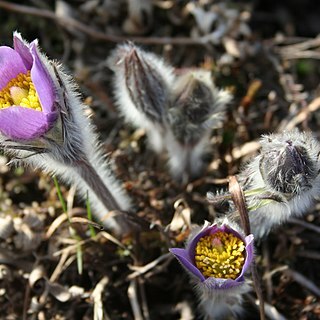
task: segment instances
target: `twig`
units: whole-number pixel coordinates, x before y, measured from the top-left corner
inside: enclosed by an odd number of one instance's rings
[[[132,309],[134,317],[135,320],[144,320],[139,304],[138,300],[137,287],[137,280],[135,279],[133,280],[131,280],[131,281],[128,288],[128,295]]]
[[[294,224],[302,226],[307,229],[310,230],[314,231],[315,232],[320,234],[320,227],[317,226],[313,224],[309,223],[305,221],[294,218],[292,218],[287,222],[291,223],[295,223]]]
[[[23,310],[23,315],[22,320],[27,320],[28,303],[30,298],[30,286],[28,281],[26,284],[26,289],[24,297]]]
[[[284,120],[282,125],[281,127],[286,130],[291,130],[301,123],[307,119],[310,113],[314,112],[320,108],[320,97],[316,97],[306,108],[304,108],[294,117],[290,120]],[[284,121],[289,121],[285,124],[284,125]]]
[[[269,319],[274,320],[287,320],[275,307],[267,303],[265,303],[264,308],[266,314]],[[248,297],[252,304],[258,308],[260,307],[259,301],[254,299],[253,297],[249,295]]]
[[[281,266],[264,275],[263,278],[267,278],[272,277],[275,273],[283,271],[295,281],[319,297],[320,297],[320,288],[316,286],[313,282],[299,272],[292,270],[286,265],[285,266]]]
[[[78,217],[72,217],[71,219],[71,223],[75,223],[88,224],[88,225],[93,227],[99,230],[103,230],[104,228],[101,224],[97,223],[87,219],[88,218]]]
[[[320,260],[320,253],[316,251],[303,250],[295,252],[296,256],[298,256],[311,259]]]
[[[50,281],[53,282],[57,281],[57,280],[62,272],[64,266],[72,250],[71,249],[69,250],[65,250],[61,255],[59,262],[50,277]]]
[[[109,42],[122,42],[130,40],[137,43],[165,45],[165,44],[180,45],[206,45],[208,41],[207,41],[202,37],[197,38],[181,37],[177,38],[165,37],[137,37],[117,36],[103,33],[70,17],[67,18],[58,16],[53,12],[49,10],[35,8],[35,7],[28,6],[10,3],[6,1],[0,1],[0,7],[6,10],[24,14],[26,14],[44,18],[54,21],[58,23],[63,27],[71,27],[76,29],[87,35],[92,39]]]
[[[319,51],[315,51],[316,48],[320,46],[320,38],[318,37],[317,37],[313,39],[308,39],[308,40],[297,43],[296,44],[288,45],[279,49],[278,50],[283,59],[287,60],[296,59],[308,58],[309,59],[320,59],[320,55]]]
[[[252,141],[248,142],[243,144],[244,145],[238,146],[232,149],[232,156],[234,160],[237,160],[241,158],[250,154],[252,154],[258,151],[260,147],[260,145],[258,141]]]
[[[147,272],[153,268],[157,265],[164,260],[169,260],[173,259],[173,257],[171,253],[167,253],[161,256],[144,266],[139,267],[135,266],[131,266],[130,268],[137,271],[130,274],[127,278],[128,280],[132,280],[141,275]]]
[[[105,231],[101,231],[97,236],[97,240],[99,237],[103,237],[108,240],[115,244],[124,250],[128,250],[131,257],[133,258],[133,255],[131,251],[117,239],[109,233]]]
[[[233,201],[240,215],[242,226],[246,235],[250,235],[250,224],[247,207],[246,206],[245,197],[243,191],[238,182],[236,176],[229,176],[229,191],[231,195]],[[253,260],[251,268],[252,277],[255,290],[257,296],[259,300],[260,314],[260,320],[265,320],[264,304],[264,300],[261,287],[260,279],[255,261]]]
[[[263,279],[271,278],[273,275],[277,273],[288,269],[288,266],[286,265],[282,265],[284,266],[280,266],[276,268],[271,271],[266,273],[263,275]]]
[[[68,219],[64,212],[58,216],[50,225],[45,235],[45,238],[46,240],[50,238],[59,227],[62,224]],[[70,213],[71,218],[74,214],[78,213],[77,210],[73,209]]]
[[[87,243],[93,240],[90,238],[83,240],[76,239],[72,238],[73,239],[68,238],[64,238],[60,243],[69,244],[69,247],[64,248],[60,250],[54,252],[53,255],[54,256],[58,256],[62,254],[66,250],[77,250],[77,246],[86,244]]]
[[[312,50],[307,50],[309,51],[295,52],[281,52],[281,56],[286,60],[305,59],[320,59],[320,53]]]
[[[141,298],[141,308],[143,313],[144,319],[149,320],[150,320],[150,314],[147,301],[145,288],[143,278],[142,280],[140,276],[137,280],[138,280],[138,284]]]
[[[103,308],[102,295],[104,290],[106,286],[109,282],[109,278],[105,276],[98,282],[98,283],[95,287],[91,295],[93,299],[94,303],[94,320],[110,320],[110,319],[105,313]]]
[[[297,43],[285,46],[280,49],[280,52],[286,54],[284,53],[290,52],[307,50],[311,48],[319,47],[320,45],[320,37],[315,37],[317,38],[310,39]]]
[[[71,212],[73,208],[75,195],[76,193],[76,186],[74,185],[69,189],[68,194],[66,198],[66,201],[68,217],[71,217]]]
[[[315,285],[313,281],[310,280],[306,277],[300,273],[296,271],[289,269],[285,271],[288,275],[292,277],[292,279],[310,291],[317,296],[320,297],[320,288]]]

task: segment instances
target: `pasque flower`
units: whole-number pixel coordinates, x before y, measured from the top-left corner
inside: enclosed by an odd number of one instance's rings
[[[146,130],[151,147],[157,152],[163,151],[163,136],[165,135],[167,118],[167,110],[169,106],[170,89],[175,79],[173,72],[173,68],[167,64],[164,60],[151,53],[145,51],[131,43],[127,43],[118,46],[113,52],[108,60],[108,65],[115,73],[115,80],[114,82],[117,104],[121,113],[128,122],[132,123],[136,126]]]
[[[149,142],[153,150],[160,154],[167,153],[169,168],[172,175],[180,182],[186,182],[191,178],[198,177],[204,167],[203,157],[209,144],[209,138],[211,131],[222,120],[226,108],[231,99],[231,95],[225,91],[217,89],[212,81],[210,71],[199,69],[176,70],[155,54],[147,52],[131,43],[119,45],[108,59],[108,65],[114,72],[114,83],[116,100],[119,110],[124,117],[126,121],[138,127],[145,129]]]
[[[320,191],[320,178],[319,174],[320,166],[319,158],[320,150],[320,144],[311,133],[294,130],[293,131],[274,134],[265,135],[260,139],[261,147],[260,154],[253,158],[239,175],[238,179],[244,191],[249,212],[249,218],[251,227],[251,231],[257,239],[264,237],[273,229],[286,222],[292,217],[302,216],[315,203]],[[234,210],[227,216],[234,221],[240,221],[239,214]]]
[[[215,85],[212,79],[211,72],[203,69],[189,69],[183,71],[176,79],[171,89],[171,101],[168,113],[169,125],[170,129],[165,136],[169,159],[169,165],[171,173],[179,180],[186,182],[190,179],[200,175],[204,167],[204,163],[203,159],[206,152],[208,152],[210,143],[210,132],[221,124],[228,104],[231,100],[231,94],[224,90],[219,90]]]
[[[0,147],[13,157],[25,163],[61,177],[65,182],[75,184],[82,195],[86,196],[88,191],[90,201],[97,218],[103,219],[110,210],[130,210],[130,200],[114,177],[101,151],[100,145],[89,118],[85,114],[85,107],[81,101],[75,84],[70,77],[65,74],[61,66],[41,53],[36,40],[29,44],[21,38],[20,34],[14,33],[14,49],[7,47],[0,47]],[[121,225],[113,219],[106,219],[103,225],[120,233],[124,223],[123,218]]]
[[[39,55],[36,40],[29,44],[25,44],[17,34],[14,37],[14,49],[4,46],[0,47],[0,68],[1,72],[0,85],[0,131],[5,135],[10,138],[22,140],[29,140],[40,136],[49,130],[53,125],[57,117],[57,112],[54,105],[55,93],[54,85]]]
[[[209,288],[215,290],[226,289],[239,286],[244,282],[244,275],[253,259],[253,235],[245,237],[237,231],[229,226],[224,224],[220,226],[216,224],[210,225],[206,224],[198,233],[189,240],[186,249],[176,248],[169,249],[175,256],[186,270],[195,278]]]
[[[189,274],[190,274],[199,296],[199,301],[202,311],[207,318],[218,319],[224,319],[228,314],[240,311],[240,304],[242,299],[241,295],[249,289],[244,276],[253,259],[253,235],[244,236],[238,227],[231,226],[226,222],[212,224],[206,223],[202,229],[194,234],[188,241],[185,249],[179,248],[171,248],[170,250]]]

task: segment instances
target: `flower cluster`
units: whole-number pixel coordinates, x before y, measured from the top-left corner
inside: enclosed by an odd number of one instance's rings
[[[311,133],[295,131],[264,135],[261,139],[261,153],[253,159],[239,175],[238,180],[244,193],[252,235],[244,237],[239,227],[241,221],[239,213],[231,202],[225,223],[221,224],[206,225],[187,242],[186,249],[174,248],[170,250],[192,277],[200,297],[200,305],[204,314],[211,319],[224,319],[230,315],[234,315],[240,312],[241,300],[242,295],[248,290],[248,284],[245,280],[244,275],[253,259],[253,239],[258,240],[264,237],[274,228],[288,221],[290,217],[299,216],[306,212],[314,202],[320,190],[319,164],[320,144]],[[209,200],[213,202],[225,201],[231,198],[229,192],[218,196],[211,195]]]
[[[88,193],[97,218],[102,220],[108,211],[130,211],[132,203],[114,177],[103,155],[91,122],[85,114],[76,86],[59,65],[41,53],[36,40],[29,44],[16,32],[14,38],[14,48],[0,46],[0,147],[15,159],[60,176],[66,182],[76,184],[83,197]],[[312,205],[320,191],[319,163],[320,145],[311,134],[293,131],[262,136],[261,151],[239,175],[239,181],[244,192],[252,234],[245,235],[240,226],[240,216],[233,206],[223,221],[218,219],[212,224],[207,223],[192,233],[184,248],[170,248],[171,252],[190,275],[199,296],[199,303],[206,318],[225,319],[241,312],[242,295],[250,289],[246,277],[254,257],[253,240],[262,238],[275,227],[285,222],[291,217],[303,214]],[[115,89],[119,110],[128,122],[145,129],[151,146],[158,153],[167,152],[171,172],[174,177],[183,182],[198,174],[203,166],[202,157],[209,142],[210,130],[218,126],[231,99],[230,94],[215,87],[210,72],[198,69],[176,70],[154,54],[146,52],[130,43],[118,46],[109,59],[109,66],[115,71]],[[128,230],[126,220],[111,218],[103,221],[105,226],[119,234]],[[225,199],[231,196],[227,194],[218,197]]]

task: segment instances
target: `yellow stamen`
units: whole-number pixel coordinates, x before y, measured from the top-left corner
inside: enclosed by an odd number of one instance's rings
[[[236,279],[239,275],[242,269],[245,259],[245,245],[243,241],[231,233],[229,233],[218,231],[217,233],[200,238],[195,250],[195,261],[197,268],[201,271],[204,276],[227,279]]]
[[[2,109],[14,106],[19,106],[33,109],[38,111],[42,111],[41,105],[36,91],[30,75],[30,70],[25,74],[21,73],[15,78],[11,79],[9,83],[0,91],[0,109]]]

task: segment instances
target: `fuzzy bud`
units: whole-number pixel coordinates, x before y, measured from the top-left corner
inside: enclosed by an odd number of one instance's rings
[[[212,130],[220,125],[223,119],[228,104],[231,100],[231,96],[227,91],[217,89],[214,84],[211,77],[211,72],[201,69],[194,69],[183,72],[176,80],[172,89],[172,102],[169,111],[169,124],[171,131],[166,134],[166,144],[169,156],[169,166],[172,173],[177,179],[184,180],[188,180],[193,177],[199,176],[202,172],[204,165],[203,159],[209,145],[210,134]]]
[[[295,131],[276,134],[265,135],[260,139],[261,147],[260,154],[253,159],[239,176],[239,181],[243,188],[249,212],[250,223],[252,232],[257,239],[265,236],[274,228],[286,222],[289,218],[301,216],[308,211],[313,204],[320,191],[320,179],[319,175],[320,165],[319,161],[320,145],[311,133]],[[228,216],[235,221],[239,219],[238,215],[234,212]]]
[[[115,73],[114,83],[116,100],[120,111],[126,120],[138,127],[146,129],[150,143],[153,149],[158,152],[163,150],[163,137],[165,130],[165,124],[167,120],[167,110],[169,106],[169,90],[174,80],[172,68],[165,63],[162,59],[155,55],[144,51],[131,43],[120,45],[116,48],[108,60],[108,65]]]

